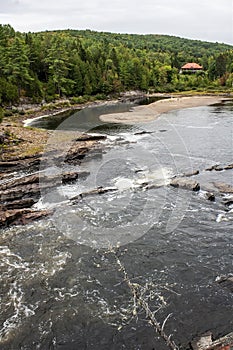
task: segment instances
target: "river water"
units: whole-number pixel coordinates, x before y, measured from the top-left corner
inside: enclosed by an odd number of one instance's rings
[[[167,113],[150,123],[135,125],[103,124],[97,119],[100,114],[127,111],[131,105],[118,105],[90,108],[76,113],[63,121],[53,134],[61,135],[61,130],[75,130],[109,135],[99,150],[84,158],[80,164],[71,168],[90,171],[90,175],[70,185],[61,186],[51,193],[41,193],[41,199],[37,207],[54,208],[53,217],[22,227],[18,226],[2,230],[0,238],[1,274],[0,349],[5,350],[19,350],[50,349],[73,350],[94,349],[164,350],[168,347],[158,336],[150,323],[144,310],[136,305],[131,287],[136,288],[140,296],[161,324],[170,315],[164,327],[165,331],[181,349],[187,349],[192,338],[209,330],[217,337],[233,330],[233,294],[215,281],[219,276],[233,274],[233,241],[232,236],[233,212],[225,207],[218,197],[214,203],[205,199],[205,190],[212,190],[214,181],[224,182],[233,186],[233,171],[210,172],[205,170],[218,163],[226,165],[232,163],[233,137],[232,117],[233,103],[229,101],[223,104],[194,108]],[[198,193],[170,187],[168,183],[173,176],[195,170],[201,171],[195,178],[202,186]],[[87,195],[72,203],[70,198],[99,187],[115,189],[100,195]],[[50,159],[49,164],[42,164],[51,171],[62,171],[69,166],[61,161],[60,168]]]

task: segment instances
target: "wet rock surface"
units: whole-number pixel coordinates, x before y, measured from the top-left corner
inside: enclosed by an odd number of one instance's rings
[[[42,210],[34,210],[33,206],[39,199],[41,194],[41,190],[45,192],[58,186],[71,183],[80,178],[86,178],[90,173],[86,171],[68,171],[57,174],[49,175],[38,171],[42,161],[45,165],[49,166],[52,158],[52,163],[60,166],[60,162],[66,163],[73,166],[79,164],[82,159],[88,154],[95,151],[96,141],[106,139],[100,135],[83,135],[76,140],[68,151],[65,158],[62,152],[52,151],[39,155],[32,156],[19,159],[12,159],[9,161],[0,161],[0,179],[3,180],[0,186],[0,227],[18,224],[25,224],[37,219],[50,215],[52,211]],[[35,171],[34,173],[17,178],[11,178],[12,174],[18,174],[19,170],[25,173]]]
[[[230,275],[226,276],[221,276],[218,278],[217,278],[216,282],[222,287],[228,289],[232,294],[233,292],[233,275]]]

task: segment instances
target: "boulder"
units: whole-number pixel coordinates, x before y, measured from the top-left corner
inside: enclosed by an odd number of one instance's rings
[[[191,172],[185,173],[182,175],[185,177],[189,177],[194,176],[199,174],[199,170],[196,170]]]
[[[206,192],[205,194],[205,198],[210,201],[214,202],[215,200],[215,195],[211,192]]]
[[[190,179],[188,179],[184,177],[176,177],[171,180],[170,185],[173,187],[178,187],[189,190],[195,191],[199,191],[200,189],[200,185],[197,181]]]

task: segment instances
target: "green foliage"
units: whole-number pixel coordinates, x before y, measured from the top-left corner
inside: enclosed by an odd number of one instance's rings
[[[4,116],[4,112],[2,108],[0,106],[0,123],[1,123]]]
[[[80,96],[78,97],[72,97],[71,99],[71,103],[74,104],[82,104],[88,101],[87,100],[87,99],[83,97],[85,96]]]
[[[0,104],[7,105],[18,103],[21,97],[30,97],[34,103],[44,100],[51,102],[62,97],[79,96],[72,99],[72,103],[82,103],[93,98],[91,96],[104,97],[109,94],[132,89],[137,89],[148,91],[166,92],[204,89],[210,87],[232,88],[233,60],[233,53],[232,46],[223,44],[198,41],[163,35],[139,35],[106,33],[87,30],[83,31],[70,30],[49,32],[20,34],[8,25],[0,25]],[[180,67],[187,62],[196,62],[204,66],[204,72],[193,74],[179,74]]]

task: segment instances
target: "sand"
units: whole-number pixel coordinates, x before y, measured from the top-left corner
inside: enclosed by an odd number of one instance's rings
[[[175,110],[190,108],[201,106],[205,106],[210,105],[215,103],[219,103],[225,99],[225,98],[217,96],[194,96],[190,97],[178,97],[167,99],[160,100],[146,106],[139,106],[133,107],[131,111],[123,113],[118,113],[103,115],[100,116],[100,120],[104,122],[122,123],[126,123],[130,124],[139,123],[149,122],[155,119],[163,113],[166,113]]]

